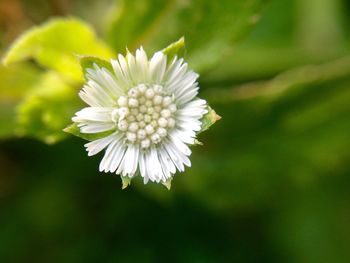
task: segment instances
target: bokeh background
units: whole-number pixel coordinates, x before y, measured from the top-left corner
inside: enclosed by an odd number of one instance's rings
[[[167,45],[184,35],[186,39],[188,62],[200,75],[201,94],[223,118],[200,136],[203,146],[193,148],[192,167],[183,174],[176,174],[171,191],[160,185],[150,184],[145,186],[137,178],[127,190],[121,190],[120,178],[112,174],[100,174],[97,167],[101,156],[88,158],[83,148],[84,141],[61,132],[78,106],[68,100],[78,101],[77,94],[80,85],[66,81],[72,89],[71,97],[53,92],[62,83],[54,77],[43,86],[40,78],[51,69],[32,58],[0,69],[0,262],[301,262],[350,262],[350,11],[350,2],[345,0],[168,0],[95,0],[0,0],[0,56],[4,55],[14,39],[33,26],[41,24],[53,17],[77,17],[91,25],[101,40],[115,52],[124,52],[127,45],[131,51],[142,44],[150,53]],[[58,34],[54,42],[64,46],[67,39]],[[79,37],[68,40],[79,44]]]

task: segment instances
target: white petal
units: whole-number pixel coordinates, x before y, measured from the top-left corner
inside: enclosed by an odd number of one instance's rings
[[[144,183],[146,184],[148,180],[148,178],[146,168],[145,157],[145,153],[141,152],[140,153],[139,162],[139,166],[140,174],[144,179]]]
[[[177,103],[180,105],[184,104],[190,101],[196,97],[197,96],[199,87],[195,84],[190,87],[192,88],[190,88],[184,92],[179,96],[176,99]]]
[[[150,150],[151,168],[153,169],[150,169],[153,174],[154,177],[157,183],[158,181],[158,183],[162,180],[163,176],[163,172],[158,158],[157,151],[156,149],[152,147]]]
[[[96,107],[86,107],[76,113],[76,116],[71,119],[75,122],[93,121],[100,122],[112,122],[111,116],[112,108]]]
[[[161,83],[165,72],[166,66],[166,59],[167,57],[162,53],[164,52],[156,52],[152,58],[149,64],[149,80],[154,83]]]
[[[181,162],[185,165],[189,167],[191,166],[191,163],[189,158],[184,154],[177,149],[176,146],[172,145],[171,148],[172,146],[173,153],[175,153]]]
[[[179,117],[177,117],[177,120],[176,125],[182,129],[185,130],[199,131],[201,129],[202,123],[196,119],[192,119],[184,117],[183,119]]]
[[[110,172],[115,172],[119,166],[125,154],[126,148],[123,143],[123,140],[120,140],[116,146],[114,151],[113,156],[110,163]]]
[[[206,109],[202,108],[192,108],[188,109],[181,109],[177,111],[177,114],[180,114],[184,116],[192,117],[198,119],[200,119],[207,111]]]
[[[119,64],[121,69],[126,82],[128,85],[128,87],[132,86],[132,81],[130,76],[129,71],[128,65],[126,60],[125,57],[119,54],[118,57]]]
[[[181,106],[181,107],[177,112],[178,115],[187,116],[188,116],[199,119],[205,114],[208,112],[207,109],[207,104],[205,100],[201,99],[195,99]]]
[[[127,146],[125,146],[125,152],[121,161],[115,173],[119,175],[122,175],[123,174],[124,166],[124,162],[126,154],[125,155],[127,148]]]
[[[147,55],[143,49],[142,47],[136,50],[136,65],[140,74],[140,82],[146,82],[147,78],[148,68],[148,62]]]
[[[80,98],[89,105],[92,106],[101,106],[104,104],[100,100],[91,94],[93,92],[89,91],[92,89],[86,85],[84,87],[79,93]]]
[[[176,147],[179,151],[188,156],[191,154],[191,150],[190,149],[181,139],[176,136],[176,133],[173,132],[169,134],[169,136],[174,147]]]
[[[101,72],[102,72],[103,76],[103,80],[106,86],[114,96],[116,98],[124,94],[124,91],[122,87],[118,84],[116,79],[115,78],[107,69],[103,68]]]
[[[113,59],[109,62],[111,62],[114,72],[114,73],[116,76],[116,80],[118,83],[123,89],[125,91],[129,88],[131,84],[130,81],[127,76],[125,76],[121,67],[118,60],[113,60]]]
[[[174,129],[172,132],[172,134],[178,138],[185,143],[190,144],[194,144],[194,140],[196,136],[195,132],[194,131],[189,129],[185,130],[181,129]]]
[[[129,52],[128,51],[127,58],[126,56],[127,60],[128,66],[130,78],[134,86],[135,85],[139,83],[140,83],[140,74],[136,65],[135,57]]]
[[[128,145],[128,147],[125,153],[125,157],[124,157],[121,165],[123,166],[122,171],[121,171],[123,176],[127,176],[132,177],[135,173],[137,169],[138,160],[139,156],[139,149],[138,147],[131,144],[132,145]]]
[[[106,93],[106,92],[98,83],[93,80],[90,79],[84,87],[79,93],[79,95],[85,102],[91,106],[110,107],[114,105],[114,101],[112,97]]]
[[[172,82],[176,82],[182,79],[187,70],[187,63],[183,63],[183,59],[182,58],[176,61],[174,60],[172,64],[170,66],[167,71],[164,79],[165,79],[167,87],[168,86],[170,86],[174,83]]]
[[[79,127],[81,132],[84,133],[90,134],[113,130],[111,129],[115,128],[115,127],[114,123],[106,123],[90,122],[87,122],[83,123],[79,123],[78,126]]]
[[[153,165],[151,156],[150,152],[148,152],[144,155],[145,161],[145,168],[147,176],[153,183],[156,179],[153,172],[153,167],[152,167]]]
[[[96,133],[110,130],[114,128],[115,128],[115,124],[113,122],[111,118],[111,109],[109,108],[93,107],[87,107],[76,113],[76,116],[73,117],[72,120],[77,123],[79,128],[82,133]]]
[[[124,170],[123,175],[129,175],[129,177],[132,177],[135,173],[137,169],[137,166],[139,158],[139,154],[140,150],[139,150],[138,146],[133,145],[129,145],[129,146],[125,154],[125,159]]]
[[[87,73],[87,78],[96,82],[108,95],[114,99],[122,95],[123,94],[123,90],[118,84],[113,74],[110,72],[105,68],[101,68],[94,64],[94,69],[87,69],[88,75]]]
[[[192,88],[193,84],[195,83],[199,76],[199,75],[193,72],[194,71],[190,71],[185,73],[185,75],[181,77],[179,77],[175,80],[174,80],[172,84],[170,84],[168,88],[176,93],[176,95],[180,95],[183,94],[184,91],[191,91],[188,89]]]
[[[175,174],[176,170],[176,168],[169,155],[167,152],[164,147],[163,148],[162,146],[160,154],[161,153],[162,162],[166,164],[168,167],[169,171],[173,174]]]
[[[205,100],[201,99],[196,99],[192,101],[183,106],[184,109],[195,108],[197,107],[204,108],[206,107],[207,103]]]
[[[165,144],[164,143],[164,148],[168,154],[174,164],[179,171],[182,172],[184,171],[184,166],[183,164],[184,162],[182,157],[177,150],[173,148],[173,146],[169,143]]]
[[[112,143],[108,146],[104,156],[100,164],[99,168],[100,172],[105,171],[105,172],[114,171],[112,168],[114,168],[112,164],[113,159],[115,159],[115,154],[119,147],[120,148],[124,146],[120,144],[120,140],[121,140],[123,136],[119,135],[116,139],[112,141]]]
[[[92,156],[98,153],[108,146],[114,139],[115,141],[116,133],[114,133],[104,138],[103,138],[95,140],[85,144],[86,149],[88,152],[88,156]]]
[[[172,173],[173,175],[176,171],[176,167],[175,166],[168,155],[168,153],[163,149],[159,149],[158,154],[159,159],[160,161],[164,176],[163,181],[167,181],[165,180],[168,179],[172,177]]]

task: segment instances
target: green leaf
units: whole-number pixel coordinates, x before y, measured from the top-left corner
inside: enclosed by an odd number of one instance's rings
[[[70,122],[70,118],[81,106],[81,102],[76,94],[76,89],[68,85],[60,75],[53,71],[49,71],[41,76],[40,80],[32,90],[27,95],[17,108],[17,114],[16,135],[30,137],[38,139],[50,144],[54,143],[66,137],[62,130]]]
[[[164,185],[169,191],[171,188],[172,179],[174,178],[170,178],[168,179],[164,182],[161,183]]]
[[[67,127],[62,130],[67,133],[68,133],[83,139],[90,141],[96,140],[107,136],[115,132],[114,130],[97,133],[92,134],[82,133],[80,132],[80,128],[78,127],[76,123],[74,123],[67,126]]]
[[[206,130],[216,122],[222,118],[217,114],[216,113],[210,106],[207,106],[208,111],[209,112],[205,114],[201,120],[202,124],[201,130],[197,133],[200,133]]]
[[[16,108],[26,95],[37,83],[40,79],[39,73],[37,69],[28,64],[24,64],[11,67],[6,67],[0,66],[0,83],[2,83],[0,86],[0,138],[7,138],[15,136],[15,130],[17,126],[16,117],[17,113]]]
[[[144,45],[146,50],[154,51],[159,50],[168,43],[181,36],[185,36],[187,43],[186,47],[187,51],[187,58],[190,64],[195,70],[200,71],[208,70],[226,57],[227,53],[232,52],[234,44],[254,26],[259,19],[261,9],[265,0],[230,0],[214,1],[200,0],[183,2],[185,1],[139,0],[130,1],[126,0],[119,0],[115,12],[115,18],[111,23],[107,37],[108,41],[116,50],[121,51],[127,46],[132,50],[136,49],[139,45]]]
[[[75,56],[76,54],[95,55],[104,58],[108,58],[113,56],[113,52],[102,41],[98,39],[91,27],[80,20],[72,18],[61,18],[54,19],[40,26],[32,28],[18,38],[8,51],[3,60],[6,65],[25,60],[33,59],[43,66],[59,72],[69,79],[76,81],[82,81],[82,76],[78,62]]]
[[[159,24],[156,23],[162,14],[166,15],[165,10],[172,6],[174,1],[154,0],[149,1],[141,0],[135,0],[131,1],[127,0],[118,0],[114,10],[112,10],[112,16],[107,33],[107,42],[116,50],[120,53],[124,51],[126,46],[132,51],[139,47],[140,45],[144,45],[147,41],[145,41],[152,29],[158,30]],[[175,36],[166,43],[169,43],[180,36]]]
[[[167,55],[167,62],[169,65],[175,56],[180,57],[184,57],[185,53],[185,38],[183,37],[182,36],[179,40],[171,44],[162,50],[163,53]]]
[[[122,184],[122,189],[126,189],[131,183],[131,179],[133,179],[128,177],[128,176],[121,176]]]
[[[84,75],[84,77],[87,72],[85,71],[89,68],[93,69],[95,64],[100,67],[103,68],[105,68],[112,72],[113,72],[113,69],[111,63],[107,61],[97,57],[91,56],[79,56],[79,61]]]

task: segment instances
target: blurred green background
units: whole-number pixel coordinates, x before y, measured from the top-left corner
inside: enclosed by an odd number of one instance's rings
[[[185,35],[188,62],[200,75],[201,94],[223,118],[209,130],[199,136],[205,146],[193,147],[192,168],[175,176],[171,192],[161,185],[149,184],[145,186],[137,178],[128,189],[122,191],[119,177],[112,174],[100,174],[97,169],[101,155],[88,158],[83,148],[84,140],[67,136],[61,131],[81,105],[76,94],[81,84],[77,79],[69,79],[63,69],[32,56],[24,61],[0,68],[0,228],[0,262],[308,262],[350,262],[350,2],[345,0],[169,0],[118,0],[76,0],[0,0],[0,55],[3,56],[15,38],[33,25],[38,25],[53,17],[77,17],[91,25],[101,41],[115,52],[124,52],[127,45],[131,51],[142,44],[150,53],[163,47]],[[54,43],[64,46],[68,39],[58,33]],[[78,45],[87,45],[78,37],[68,40]]]

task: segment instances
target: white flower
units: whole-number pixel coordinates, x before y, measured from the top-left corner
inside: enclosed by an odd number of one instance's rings
[[[89,156],[94,155],[106,148],[105,154],[100,164],[99,170],[118,174],[125,178],[133,178],[138,171],[143,178],[145,185],[148,181],[165,183],[169,182],[177,170],[183,172],[191,163],[188,157],[192,152],[188,146],[195,143],[196,134],[201,128],[201,119],[207,111],[207,104],[205,100],[196,98],[199,87],[196,81],[199,75],[188,69],[188,65],[183,60],[176,57],[167,65],[167,56],[160,52],[155,53],[149,61],[145,52],[142,47],[136,51],[135,57],[130,52],[125,56],[119,55],[117,60],[111,60],[112,72],[95,64],[93,68],[87,70],[87,83],[78,95],[90,106],[76,113],[72,120],[77,123],[81,133],[91,134],[109,131],[113,131],[110,135],[85,144]]]

